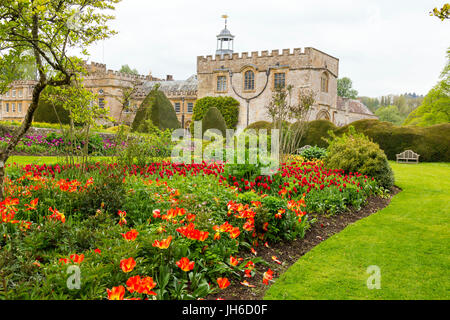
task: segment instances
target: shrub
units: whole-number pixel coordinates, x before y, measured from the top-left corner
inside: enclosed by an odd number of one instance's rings
[[[181,128],[181,125],[176,115],[174,108],[163,92],[159,90],[159,86],[155,86],[144,100],[137,111],[135,118],[132,124],[132,131],[142,132],[146,127],[141,127],[142,123],[144,125],[146,120],[151,120],[152,124],[161,130]]]
[[[272,127],[273,127],[271,122],[263,121],[259,121],[251,124],[245,129],[246,131],[251,129],[255,130],[258,135],[260,129],[266,129],[268,134],[272,133],[271,132]]]
[[[320,160],[326,158],[327,154],[327,150],[324,148],[322,148],[315,146],[302,150],[302,152],[300,154],[304,159],[309,160],[317,159]]]
[[[122,125],[118,126],[114,126],[107,129],[105,130],[108,132],[112,133],[116,133],[121,130],[125,130],[123,131],[128,132],[130,131],[130,127],[126,125]]]
[[[357,172],[375,178],[379,184],[385,188],[391,188],[394,184],[394,177],[393,172],[389,165],[386,155],[378,146],[362,133],[356,133],[355,127],[349,127],[349,132],[339,137],[331,133],[332,137],[328,149],[328,155],[325,161],[325,165],[331,169],[341,169],[348,173],[354,173]]]
[[[203,118],[202,123],[202,131],[203,135],[208,129],[215,129],[219,130],[222,134],[224,137],[226,134],[226,124],[224,119],[220,112],[217,108],[213,107],[211,107],[208,111]]]
[[[223,117],[226,124],[226,128],[231,129],[235,129],[238,122],[239,112],[239,102],[235,99],[231,97],[205,97],[196,101],[193,112],[191,127],[192,129],[194,121],[201,121],[204,117],[210,108],[214,107],[218,109]]]
[[[69,111],[65,109],[59,105],[52,105],[48,100],[42,99],[39,104],[34,114],[33,119],[34,122],[40,122],[56,124],[54,123],[70,124],[70,118]]]
[[[322,138],[328,139],[331,137],[328,133],[330,130],[335,131],[337,128],[333,123],[327,120],[319,120],[313,121],[308,123],[305,134],[304,134],[300,144],[298,147],[299,148],[306,145],[316,146],[324,148],[328,148],[328,142]]]
[[[328,142],[321,138],[330,139],[329,130],[339,136],[344,133],[348,133],[351,125],[359,132],[362,132],[380,146],[385,153],[389,160],[396,160],[396,155],[408,149],[410,149],[421,155],[420,160],[428,162],[446,162],[450,161],[450,124],[441,124],[428,127],[402,126],[397,126],[387,122],[383,122],[376,120],[362,120],[354,122],[350,125],[339,128],[329,121],[323,120],[311,121],[301,142],[298,147],[306,145],[316,145],[320,147],[328,147]]]

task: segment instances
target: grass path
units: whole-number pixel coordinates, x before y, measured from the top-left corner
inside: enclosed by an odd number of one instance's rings
[[[425,163],[417,165],[401,165],[391,163],[396,176],[396,184],[404,190],[392,199],[391,205],[381,211],[348,227],[343,231],[320,244],[300,259],[282,275],[276,281],[266,293],[265,299],[287,300],[311,299],[450,299],[450,163]],[[373,265],[379,266],[381,275],[381,289],[368,290],[367,281],[370,275],[366,272],[368,267]]]

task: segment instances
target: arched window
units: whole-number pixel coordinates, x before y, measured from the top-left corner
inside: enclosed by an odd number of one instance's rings
[[[254,80],[254,72],[250,70],[249,70],[245,72],[244,77],[244,90],[253,90],[255,89]]]
[[[324,72],[321,77],[321,92],[328,93],[329,82],[329,78],[327,73]]]

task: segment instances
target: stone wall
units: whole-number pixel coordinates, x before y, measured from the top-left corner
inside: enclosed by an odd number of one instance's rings
[[[209,96],[231,96],[240,102],[240,112],[237,129],[243,129],[249,124],[259,121],[270,121],[266,109],[272,97],[274,90],[274,78],[276,73],[285,73],[286,86],[293,85],[292,102],[296,104],[299,92],[302,88],[310,88],[317,93],[315,106],[311,116],[325,108],[330,111],[336,110],[337,86],[337,80],[339,69],[339,60],[314,48],[305,48],[304,51],[296,47],[293,51],[284,48],[281,53],[277,50],[257,52],[227,55],[206,56],[197,58],[198,98]],[[255,75],[255,90],[244,91],[244,73],[249,70],[253,71]],[[325,72],[328,76],[329,80],[328,92],[321,92],[321,77]],[[217,91],[217,79],[220,75],[226,77],[226,91]],[[247,112],[247,103],[250,98],[249,109]]]

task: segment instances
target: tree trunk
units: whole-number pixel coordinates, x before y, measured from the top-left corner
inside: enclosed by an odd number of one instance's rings
[[[45,82],[41,81],[34,87],[33,92],[32,102],[29,107],[26,114],[21,126],[12,133],[12,136],[6,148],[0,151],[0,200],[3,201],[4,199],[4,189],[5,171],[6,163],[9,158],[11,154],[15,149],[18,143],[31,126],[32,121],[34,113],[38,106],[40,95],[47,85]]]

